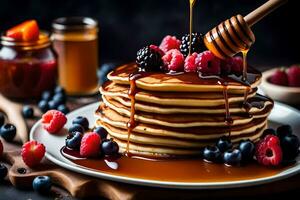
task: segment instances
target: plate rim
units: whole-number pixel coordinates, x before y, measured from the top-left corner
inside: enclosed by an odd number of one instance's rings
[[[299,162],[294,166],[290,168],[272,176],[253,179],[241,180],[233,181],[211,182],[184,182],[162,181],[145,179],[137,178],[133,178],[124,176],[116,175],[109,174],[97,171],[90,170],[83,167],[70,162],[70,163],[65,162],[49,153],[46,150],[45,157],[59,166],[76,173],[83,174],[91,177],[113,181],[132,184],[135,185],[140,185],[154,187],[162,188],[185,189],[216,189],[237,188],[250,186],[263,184],[287,178],[299,173],[300,173],[300,164]],[[99,102],[95,102],[84,106],[80,108],[76,109],[68,114],[67,113],[67,117],[74,114],[74,113],[89,109],[91,107],[96,108],[99,104]],[[290,110],[294,112],[300,116],[300,111],[288,105],[279,102],[275,102],[274,108],[276,106],[283,107]],[[34,140],[34,135],[35,131],[41,124],[41,118],[33,126],[30,131],[30,140]]]

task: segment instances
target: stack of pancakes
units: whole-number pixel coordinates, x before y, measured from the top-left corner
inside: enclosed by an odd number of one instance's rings
[[[150,157],[174,157],[198,155],[202,147],[213,144],[222,136],[230,136],[233,143],[236,143],[243,139],[248,139],[255,141],[260,137],[267,124],[267,118],[273,106],[272,100],[257,94],[256,91],[261,79],[261,73],[254,71],[248,74],[248,85],[235,78],[227,77],[225,81],[221,85],[219,79],[214,77],[204,78],[195,73],[172,74],[156,73],[150,73],[142,76],[134,81],[136,88],[134,99],[135,101],[134,105],[128,93],[130,87],[130,75],[137,72],[137,67],[134,63],[125,65],[119,67],[108,75],[109,81],[104,84],[100,89],[103,101],[96,112],[97,119],[96,126],[103,126],[108,132],[110,137],[114,139],[119,145],[121,153],[127,151],[134,155]],[[135,125],[131,131],[128,131],[127,123],[129,122],[132,110],[131,106],[135,106],[135,116],[134,114]],[[228,102],[228,110],[233,123],[229,123],[226,119],[226,93]]]

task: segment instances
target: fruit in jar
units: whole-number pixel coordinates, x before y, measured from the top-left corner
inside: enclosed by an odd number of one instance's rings
[[[28,42],[30,42],[35,41],[39,39],[39,28],[37,22],[34,20],[28,20],[14,27],[13,27],[6,31],[6,36],[12,38],[17,41]]]

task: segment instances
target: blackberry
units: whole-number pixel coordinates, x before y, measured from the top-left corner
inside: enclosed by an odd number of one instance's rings
[[[144,47],[137,52],[136,62],[138,65],[140,71],[144,71],[148,72],[155,71],[159,71],[163,65],[162,58],[162,56],[160,52],[153,48],[150,47],[153,45]]]
[[[206,48],[203,41],[203,37],[201,33],[199,33],[195,32],[197,33],[192,33],[191,44],[191,54],[195,52],[198,53],[202,52],[206,50]],[[181,53],[185,56],[183,57],[187,57],[189,53],[190,41],[190,34],[185,34],[182,38],[180,48]]]

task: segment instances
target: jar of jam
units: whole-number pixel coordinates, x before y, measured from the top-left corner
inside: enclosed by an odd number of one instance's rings
[[[5,36],[1,36],[0,63],[0,92],[4,95],[10,98],[35,98],[40,97],[41,93],[46,90],[51,90],[55,87],[57,79],[57,56],[52,48],[50,39],[47,33],[41,32],[37,41],[27,42],[21,42]]]

